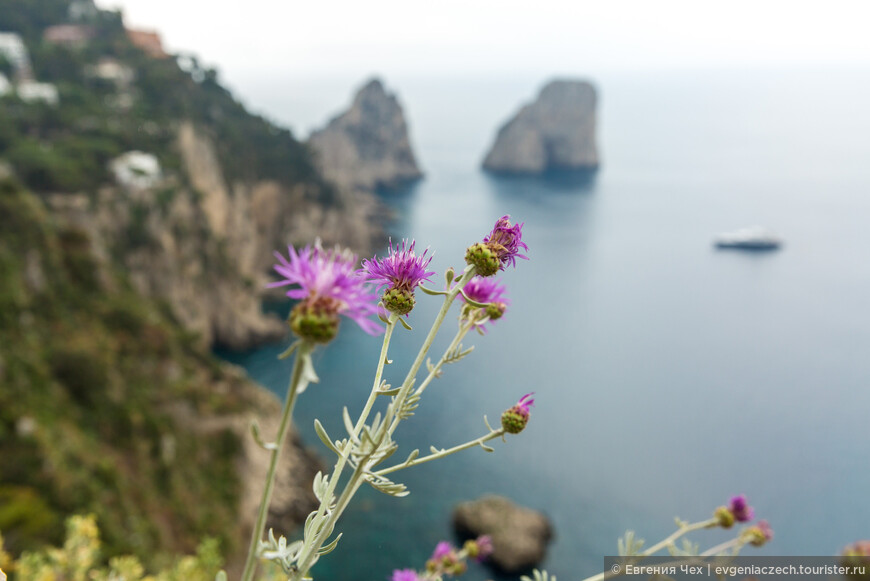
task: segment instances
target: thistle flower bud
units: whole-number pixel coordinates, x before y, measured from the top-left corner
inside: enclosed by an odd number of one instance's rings
[[[501,424],[505,432],[512,434],[519,434],[526,426],[530,416],[529,408],[534,404],[534,399],[530,398],[531,393],[523,396],[518,403],[504,412],[501,417]]]
[[[502,302],[496,303],[490,303],[486,306],[485,311],[490,320],[494,321],[499,319],[503,316],[506,311],[507,307],[506,303]]]
[[[733,513],[726,506],[721,506],[714,510],[714,518],[718,520],[718,525],[725,529],[731,528],[734,524],[735,520]]]
[[[475,539],[467,540],[463,546],[463,548],[468,557],[473,558],[479,562],[482,561],[491,554],[492,554],[493,550],[491,539],[488,535],[483,535]]]
[[[773,538],[773,533],[772,529],[766,520],[761,520],[755,525],[744,530],[741,534],[742,539],[752,545],[758,547],[762,546]]]
[[[319,297],[301,302],[292,309],[288,320],[290,327],[294,334],[303,339],[316,343],[328,343],[337,335],[339,327],[338,309],[340,305],[339,301],[328,297]]]
[[[393,288],[384,292],[381,298],[385,308],[389,311],[398,315],[407,315],[414,307],[416,302],[413,291],[397,288]]]
[[[498,272],[500,265],[498,255],[487,243],[478,242],[467,248],[465,259],[467,264],[473,265],[476,269],[477,274],[485,277],[494,275]]]

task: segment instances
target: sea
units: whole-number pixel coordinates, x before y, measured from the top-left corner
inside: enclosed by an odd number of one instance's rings
[[[769,520],[776,536],[765,548],[745,550],[758,555],[835,555],[853,541],[870,538],[870,136],[870,71],[844,68],[621,71],[591,78],[599,91],[598,140],[602,163],[597,172],[556,172],[537,177],[499,177],[482,172],[480,164],[499,127],[538,91],[551,75],[450,77],[415,74],[383,79],[403,105],[424,179],[408,187],[379,194],[395,215],[387,227],[394,240],[410,238],[432,253],[437,287],[447,267],[463,268],[464,248],[482,238],[502,214],[522,224],[529,257],[501,275],[512,303],[485,336],[470,335],[464,343],[474,353],[453,365],[426,392],[417,413],[397,430],[398,458],[475,439],[523,394],[534,392],[535,406],[525,432],[494,442],[491,454],[479,448],[393,474],[411,490],[404,499],[363,488],[338,526],[343,535],[337,549],[315,567],[316,578],[347,581],[386,581],[395,568],[422,568],[438,540],[454,540],[450,512],[456,504],[494,492],[548,515],[556,532],[542,566],[561,581],[576,581],[601,571],[603,556],[616,554],[617,540],[629,529],[650,545],[674,531],[674,518],[702,521],[734,494],[746,494],[758,517]],[[334,461],[312,429],[317,417],[335,439],[342,436],[342,407],[356,417],[368,394],[381,343],[346,320],[337,339],[314,354],[319,381],[299,398],[294,421],[304,440],[330,466]],[[302,136],[347,106],[352,92],[366,80],[322,77],[248,80],[242,93],[261,110]],[[408,321],[414,331],[397,329],[385,378],[399,385],[441,302],[422,294]],[[244,367],[252,378],[283,398],[291,364],[276,358],[287,342],[221,356]],[[785,241],[774,253],[718,250],[711,244],[716,234],[754,225],[771,228]],[[515,579],[473,562],[464,578],[471,581]],[[723,530],[691,535],[702,550],[728,538]],[[431,352],[439,356],[456,329],[452,314]]]

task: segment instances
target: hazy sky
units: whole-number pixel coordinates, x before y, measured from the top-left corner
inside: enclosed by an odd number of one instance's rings
[[[170,51],[194,50],[206,64],[216,66],[232,78],[272,73],[367,74],[376,69],[383,74],[406,73],[545,71],[588,74],[610,70],[691,67],[824,64],[870,64],[870,3],[866,0],[725,0],[598,0],[594,2],[561,0],[304,0],[96,0],[102,8],[121,8],[129,26],[159,29]]]

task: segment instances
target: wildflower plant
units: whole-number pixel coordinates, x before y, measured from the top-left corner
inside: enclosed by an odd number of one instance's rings
[[[389,462],[399,447],[393,436],[400,423],[411,418],[432,382],[443,375],[444,367],[469,355],[473,348],[464,348],[462,342],[471,330],[483,331],[483,325],[504,316],[508,304],[504,286],[489,278],[527,256],[519,254],[529,249],[522,239],[522,224],[511,224],[509,216],[499,218],[490,233],[466,250],[466,267],[458,275],[452,267],[446,271],[443,289],[428,288],[436,272],[427,270],[432,258],[427,249],[418,255],[415,241],[390,242],[387,255],[364,260],[361,269],[355,269],[356,257],[339,249],[325,250],[318,244],[297,251],[290,247],[287,257],[277,252],[275,270],[282,278],[270,287],[290,286],[287,296],[298,300],[287,320],[296,340],[280,357],[295,356],[280,426],[274,442],[265,442],[256,424],[252,427],[257,442],[272,454],[267,479],[241,580],[252,581],[260,558],[279,564],[290,581],[310,580],[310,571],[319,558],[335,549],[340,539],[339,519],[360,487],[367,484],[384,493],[401,498],[409,493],[405,485],[392,479],[394,473],[477,446],[492,452],[486,442],[521,430],[528,421],[531,401],[527,395],[506,412],[518,416],[508,425],[491,426],[484,415],[486,430],[482,436],[449,448],[431,447],[428,455],[414,449],[404,460]],[[318,437],[336,458],[331,474],[318,473],[312,485],[320,505],[306,518],[301,539],[292,541],[271,531],[262,538],[280,453],[289,428],[297,396],[318,379],[310,356],[315,349],[330,342],[338,333],[341,315],[352,320],[371,335],[383,332],[383,342],[367,401],[354,420],[346,407],[343,412],[345,435],[333,439],[318,420],[313,423]],[[416,304],[416,291],[441,298],[442,304],[402,383],[395,388],[383,378],[385,366],[393,364],[388,351],[398,322],[410,329],[406,319]],[[393,573],[396,579],[436,579],[460,572],[466,557],[480,557],[492,549],[487,538],[441,555],[420,578],[412,569]],[[457,297],[462,305],[455,337],[434,364],[428,353]]]

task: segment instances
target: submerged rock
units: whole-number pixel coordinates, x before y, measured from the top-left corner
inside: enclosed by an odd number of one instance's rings
[[[493,552],[489,559],[498,568],[508,573],[517,573],[528,569],[540,563],[545,557],[547,545],[553,536],[553,528],[548,518],[539,512],[518,505],[503,496],[487,495],[477,500],[461,503],[454,509],[452,519],[455,530],[461,537],[475,537],[481,535],[488,535],[492,538]]]
[[[585,81],[557,80],[549,83],[543,88],[535,102],[525,106],[499,130],[494,144],[484,159],[483,166],[487,171],[508,173],[539,173],[555,169],[589,169],[598,167],[599,161],[595,138],[596,126],[596,92],[594,86]]]
[[[325,128],[311,134],[309,143],[316,153],[318,166],[326,179],[343,189],[371,191],[381,187],[391,188],[419,178],[422,174],[411,147],[405,118],[396,96],[387,92],[379,79],[373,79],[358,91],[350,108],[345,112],[331,120]]]

